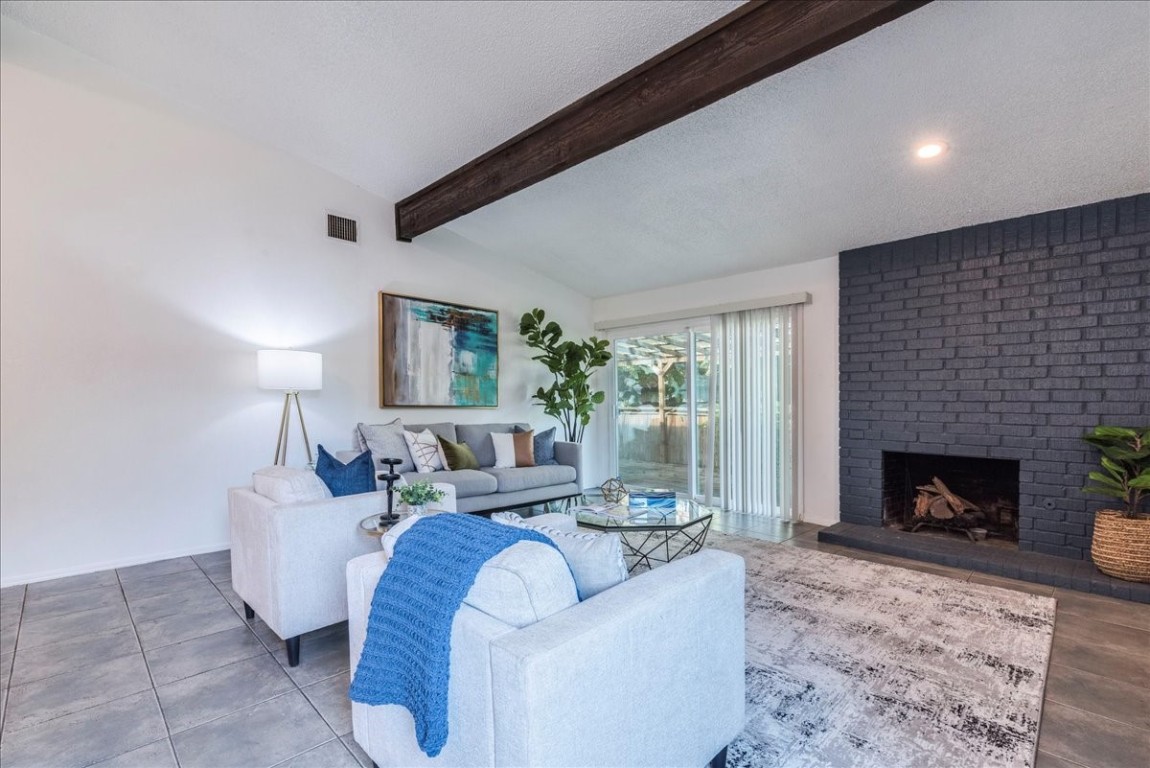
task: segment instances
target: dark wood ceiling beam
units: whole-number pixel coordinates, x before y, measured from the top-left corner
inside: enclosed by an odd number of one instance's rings
[[[396,204],[396,237],[404,242],[704,107],[765,78],[796,65],[925,5],[930,0],[754,0],[481,156]]]

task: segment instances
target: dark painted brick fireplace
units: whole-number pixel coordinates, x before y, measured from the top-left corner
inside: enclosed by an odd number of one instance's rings
[[[1079,438],[1096,423],[1146,426],[1150,421],[1150,193],[955,230],[844,252],[840,256],[840,437],[841,521],[875,527],[883,524],[883,452],[944,455],[1018,461],[1018,550],[1081,560],[1088,558],[1093,512],[1104,503],[1079,491],[1096,458]]]

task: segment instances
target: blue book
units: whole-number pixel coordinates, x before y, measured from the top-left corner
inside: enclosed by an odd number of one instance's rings
[[[629,495],[629,507],[634,509],[665,510],[673,511],[676,506],[676,495],[674,491],[658,489],[643,491],[632,491]]]

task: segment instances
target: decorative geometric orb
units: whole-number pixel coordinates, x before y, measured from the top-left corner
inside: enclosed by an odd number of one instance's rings
[[[619,477],[615,477],[608,480],[602,485],[600,490],[605,501],[609,503],[620,503],[627,496],[628,491]]]

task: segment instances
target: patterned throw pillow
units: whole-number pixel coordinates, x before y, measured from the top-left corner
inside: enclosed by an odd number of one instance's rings
[[[453,471],[465,469],[479,469],[480,465],[474,453],[466,443],[457,443],[449,441],[442,437],[438,437],[439,445],[447,468]]]
[[[409,431],[404,430],[404,438],[416,470],[420,473],[430,473],[444,468],[443,458],[437,438],[428,428],[417,434]]]
[[[372,492],[376,490],[371,451],[365,451],[348,463],[344,464],[327,452],[322,445],[318,445],[318,454],[315,472],[335,497]]]

